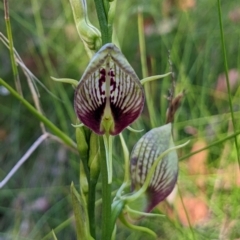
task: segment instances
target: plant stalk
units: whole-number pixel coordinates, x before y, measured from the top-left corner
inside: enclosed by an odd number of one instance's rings
[[[102,137],[100,140],[100,152],[101,156],[100,161],[101,174],[102,178],[102,235],[101,239],[108,240],[112,239],[111,238],[111,227],[110,229],[111,221],[111,183],[108,183],[108,171],[107,164],[106,160],[107,160],[106,156],[107,154],[104,145]]]
[[[222,47],[223,56],[225,71],[226,79],[228,94],[229,103],[231,114],[232,121],[233,127],[233,131],[236,132],[236,123],[234,115],[233,105],[231,96],[231,92],[229,80],[228,71],[228,66],[226,52],[225,40],[223,30],[222,15],[221,4],[220,0],[218,0],[218,7],[219,19],[220,31]],[[235,145],[237,154],[239,168],[240,170],[240,152],[237,139],[237,136],[234,136]]]
[[[6,27],[8,40],[9,42],[9,48],[11,63],[13,73],[14,77],[15,85],[18,92],[22,97],[22,91],[19,76],[16,62],[14,56],[14,52],[13,39],[12,35],[11,26],[9,15],[9,13],[8,0],[4,0],[4,15]]]
[[[0,77],[0,85],[2,85],[16,98],[33,114],[36,118],[42,122],[58,137],[68,146],[71,148],[76,149],[76,143],[68,136],[58,128],[50,121],[44,116],[40,113],[27,101],[17,92],[9,85],[2,79]]]
[[[100,27],[101,34],[102,40],[102,45],[104,45],[107,43],[111,43],[112,41],[112,27],[108,25],[108,15],[109,5],[107,10],[105,7],[107,6],[104,6],[104,0],[94,0],[97,13],[99,23]]]

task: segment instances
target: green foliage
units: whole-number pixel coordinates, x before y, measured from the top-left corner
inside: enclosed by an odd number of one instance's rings
[[[158,75],[169,72],[169,49],[176,80],[176,92],[178,93],[185,89],[186,93],[182,106],[175,116],[174,131],[175,142],[185,142],[190,138],[192,143],[199,137],[204,138],[208,145],[209,155],[207,162],[208,172],[205,189],[207,202],[212,214],[211,221],[204,225],[193,226],[195,239],[218,239],[225,222],[229,226],[226,239],[240,238],[239,225],[239,186],[233,186],[229,189],[216,189],[215,183],[218,179],[216,168],[223,171],[230,162],[237,162],[237,153],[233,136],[239,141],[239,79],[232,92],[215,92],[219,74],[224,72],[224,61],[227,61],[229,69],[240,69],[240,47],[239,40],[240,32],[239,23],[232,22],[229,16],[231,11],[240,7],[238,1],[233,0],[222,2],[222,14],[224,41],[226,48],[226,58],[222,52],[217,1],[197,1],[193,9],[182,11],[173,5],[169,13],[164,7],[164,0],[147,1],[118,1],[113,26],[113,42],[121,46],[121,50],[140,78],[152,75]],[[71,85],[52,81],[51,76],[58,78],[80,79],[89,61],[83,45],[79,38],[75,25],[69,1],[23,1],[17,3],[9,2],[10,16],[14,46],[29,70],[40,80],[55,97],[50,94],[36,82],[43,115],[59,130],[67,136],[69,145],[75,141],[75,129],[70,125],[77,122],[73,107],[73,89]],[[52,228],[57,239],[76,239],[76,232],[73,217],[70,183],[73,182],[79,191],[79,155],[53,140],[49,140],[39,148],[0,191],[0,238],[7,239],[53,239]],[[33,117],[23,103],[11,95],[3,95],[0,88],[0,180],[2,180],[33,143],[41,134],[39,119]],[[147,130],[164,124],[167,106],[165,96],[171,86],[170,77],[161,80],[147,83],[148,104],[139,120],[133,124],[133,128]],[[194,239],[190,228],[182,226],[179,219],[166,218],[140,219],[138,225],[150,228],[158,235],[158,239]],[[118,189],[124,179],[124,156],[119,139],[115,138],[113,146],[113,177],[112,190]],[[1,40],[0,45],[0,78],[14,89],[15,85],[9,52]],[[116,239],[151,239],[149,235],[127,229],[122,224],[117,224]],[[179,183],[184,183],[183,191],[191,190],[193,195],[199,193],[190,176],[180,167]],[[22,69],[18,66],[24,100],[35,105],[26,77]],[[135,133],[125,130],[123,133],[129,152],[144,133]],[[88,1],[88,14],[92,24],[99,28],[94,1]],[[102,217],[99,203],[96,207],[96,239],[100,239]],[[0,32],[6,35],[3,6],[1,1],[0,6]],[[178,152],[182,162],[187,162],[186,157],[190,152],[190,146]],[[235,122],[235,131],[231,128],[232,115],[229,109],[229,96],[232,100]],[[138,31],[139,27],[144,37],[146,52],[140,48]],[[185,130],[188,125],[197,129],[197,135],[190,136]],[[96,186],[96,199],[100,199],[102,187],[100,182]],[[138,9],[142,9],[143,24],[139,23]],[[231,149],[227,157],[223,158],[226,145]],[[110,28],[105,33],[105,41],[109,40]],[[91,136],[86,129],[87,142]],[[120,213],[114,208],[116,216]],[[112,2],[104,3],[109,7]],[[46,128],[50,133],[51,125]],[[141,57],[147,61],[141,63]]]

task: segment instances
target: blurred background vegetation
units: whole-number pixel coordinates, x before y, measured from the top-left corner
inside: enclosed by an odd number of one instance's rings
[[[140,58],[138,27],[138,10],[143,11],[148,76],[169,72],[169,50],[176,81],[176,93],[187,90],[182,105],[176,115],[174,127],[174,136],[176,143],[182,143],[191,138],[191,143],[179,152],[180,164],[179,188],[182,195],[182,201],[178,194],[155,209],[166,214],[166,218],[150,220],[144,219],[137,224],[148,226],[156,231],[160,239],[240,239],[240,178],[233,138],[189,158],[184,158],[184,155],[221,139],[232,133],[232,129],[224,71],[224,61],[221,45],[217,1],[201,0],[133,0],[131,1],[118,1],[114,24],[114,42],[118,45],[141,79],[142,69]],[[68,0],[54,1],[21,0],[16,3],[10,0],[9,4],[14,46],[28,68],[56,97],[54,97],[38,84],[41,106],[45,115],[75,141],[75,129],[70,125],[76,121],[73,107],[73,88],[67,84],[53,82],[49,76],[79,79],[89,61],[76,30],[70,6]],[[78,186],[79,180],[79,157],[58,143],[49,140],[43,143],[0,192],[0,239],[51,239],[50,230],[55,229],[58,239],[75,239],[74,222],[71,217],[72,213],[70,194],[70,185],[72,181]],[[4,178],[14,165],[41,134],[40,124],[22,104],[1,88],[0,93],[0,180]],[[237,127],[239,130],[240,90],[240,2],[235,0],[223,0],[222,4],[223,18],[229,75]],[[146,107],[141,118],[132,126],[145,131],[164,124],[167,105],[166,96],[171,85],[170,77],[149,84],[148,88],[151,98],[151,115]],[[13,76],[8,49],[0,41],[0,77],[14,87]],[[116,136],[114,155],[114,189],[118,188],[123,178],[123,160],[120,142]],[[151,239],[146,235],[130,231],[119,224],[117,239]],[[124,134],[130,151],[143,133],[132,133],[125,129]],[[33,103],[32,97],[24,73],[19,69],[24,98]],[[94,4],[92,0],[88,4],[89,17],[92,23],[98,27]],[[6,36],[3,7],[2,1],[0,7],[0,31]],[[188,210],[188,220],[184,211]]]

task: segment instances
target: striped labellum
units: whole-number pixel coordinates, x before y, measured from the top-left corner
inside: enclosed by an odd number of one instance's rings
[[[144,95],[142,86],[135,72],[119,49],[114,44],[108,43],[101,48],[93,57],[85,71],[75,91],[74,102],[75,111],[80,121],[96,133],[100,135],[107,133],[111,135],[116,135],[133,122],[141,114],[144,104]]]
[[[131,169],[130,167],[132,182],[132,187],[134,190],[139,188],[143,185],[152,166],[158,159],[161,154],[170,148],[174,146],[171,134],[171,123],[165,125],[151,130],[144,135],[135,145],[131,154]],[[178,175],[178,159],[176,150],[172,150],[163,157],[157,165],[152,175],[146,192],[148,199],[148,205],[145,211],[149,212],[159,203],[165,199],[172,191],[176,183]]]

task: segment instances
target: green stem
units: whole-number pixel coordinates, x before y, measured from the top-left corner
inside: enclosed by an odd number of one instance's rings
[[[143,20],[143,16],[141,10],[142,9],[139,9],[138,16],[138,24],[139,42],[140,54],[142,71],[142,75],[143,79],[147,78],[148,74],[147,64],[146,57],[146,47],[144,33]],[[153,107],[154,105],[152,101],[152,96],[150,96],[150,92],[151,92],[149,84],[145,84],[144,86],[146,102],[150,117],[150,123],[153,128],[155,126],[157,121],[156,120],[155,111]]]
[[[192,235],[192,239],[195,240],[196,240],[194,230],[191,223],[188,212],[184,203],[183,200],[182,194],[180,188],[179,190],[179,185],[178,187],[178,192],[181,202],[182,205],[184,210],[185,214],[186,215],[190,230],[191,230]]]
[[[98,18],[101,32],[102,40],[102,45],[104,45],[107,43],[111,43],[112,35],[112,27],[108,25],[108,18],[107,13],[108,15],[109,6],[108,9],[105,9],[104,2],[104,0],[94,0],[96,8]]]
[[[90,222],[90,231],[91,235],[95,240],[96,238],[96,232],[95,215],[95,207],[96,191],[96,187],[97,181],[90,180],[89,185],[88,202],[87,207],[88,205],[88,214]]]
[[[19,94],[22,95],[22,91],[19,76],[17,66],[14,56],[13,38],[12,37],[11,25],[9,15],[8,1],[6,0],[4,0],[4,7],[5,19],[7,34],[8,39],[9,43],[9,48],[11,63],[13,73],[14,77],[15,83],[16,88]]]
[[[58,137],[68,146],[72,148],[76,149],[76,143],[63,132],[58,128],[50,121],[44,116],[40,113],[27,101],[17,92],[9,85],[2,79],[0,77],[0,85],[2,85],[17,99],[31,112],[34,116],[42,122]]]
[[[106,155],[106,150],[104,146],[103,140],[101,137],[100,144],[100,148],[101,160],[100,164],[102,180],[102,235],[101,239],[108,240],[112,239],[111,238],[111,230],[109,226],[111,225],[111,183],[108,183],[108,169]]]
[[[220,0],[218,0],[218,9],[219,17],[220,31],[222,47],[223,54],[224,58],[223,57],[225,70],[227,86],[229,102],[233,127],[234,132],[236,132],[236,126],[234,114],[233,105],[231,96],[231,92],[229,80],[228,73],[228,66],[226,52],[225,41],[223,32],[222,15],[221,5]],[[239,169],[240,167],[240,152],[238,144],[237,138],[238,137],[234,136],[235,145],[237,154]]]
[[[200,152],[208,149],[214,146],[216,146],[232,138],[236,138],[238,134],[239,135],[240,134],[240,130],[238,131],[235,132],[235,133],[228,136],[224,138],[214,142],[214,143],[207,145],[207,146],[196,151],[185,155],[185,156],[179,158],[179,161],[183,160],[190,157],[191,156],[196,154]]]

